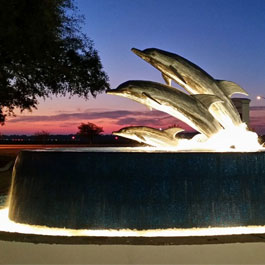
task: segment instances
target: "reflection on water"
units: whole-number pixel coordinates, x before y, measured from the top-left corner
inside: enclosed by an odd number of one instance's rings
[[[215,147],[212,149],[210,145],[202,146],[199,142],[191,147],[186,144],[188,140],[184,139],[179,142],[181,143],[179,148],[172,147],[172,148],[167,147],[163,148],[152,147],[148,146],[136,147],[89,147],[67,148],[47,148],[43,149],[25,150],[22,151],[37,152],[74,152],[76,153],[89,152],[95,153],[93,152],[111,153],[115,152],[128,153],[168,153],[166,152],[173,153],[189,153],[196,152],[194,153],[201,152],[217,153],[224,152],[264,152],[265,150],[261,145],[255,147],[255,149],[246,151],[244,150],[236,149],[232,148],[226,149],[221,144],[219,149]],[[189,141],[194,144],[196,140]]]

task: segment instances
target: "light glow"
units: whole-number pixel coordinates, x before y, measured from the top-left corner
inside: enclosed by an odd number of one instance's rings
[[[139,148],[143,151],[158,151],[181,152],[187,151],[192,152],[192,151],[201,152],[250,152],[265,151],[265,148],[259,143],[258,139],[258,135],[254,132],[247,129],[247,125],[243,123],[238,126],[234,126],[229,129],[223,129],[209,138],[202,134],[197,134],[191,139],[180,139],[176,133],[175,140],[158,137],[156,142],[154,136],[150,135],[148,137],[148,131],[145,132],[145,134],[141,134],[141,138],[139,138],[139,131],[135,135],[133,130],[128,130],[134,127],[128,127],[126,133],[121,133],[118,135],[135,140],[139,142],[143,142],[153,147],[148,148]],[[144,141],[142,140],[144,137]]]
[[[32,234],[40,235],[61,236],[73,236],[104,237],[176,237],[199,236],[206,236],[229,235],[252,234],[265,234],[265,226],[249,226],[227,227],[215,227],[201,228],[181,229],[177,228],[171,229],[161,229],[139,230],[134,230],[126,229],[116,230],[112,229],[108,230],[92,230],[80,229],[50,228],[43,226],[39,226],[23,224],[16,223],[12,221],[8,218],[8,208],[0,209],[0,231],[7,232],[15,233]]]
[[[265,150],[258,142],[258,135],[254,132],[247,130],[247,127],[245,123],[243,123],[239,126],[235,126],[230,129],[225,129],[221,131],[209,138],[207,138],[202,135],[197,135],[190,140],[179,140],[178,150],[210,150],[220,152],[253,152]]]
[[[232,120],[227,111],[221,111],[213,106],[209,111],[216,117],[216,120],[222,119],[223,123],[225,123],[227,127],[223,127],[218,123],[213,124],[209,122],[208,118],[200,113],[201,117],[194,116],[188,112],[183,114],[172,102],[166,99],[164,94],[160,95],[160,91],[155,87],[152,91],[152,84],[146,83],[143,81],[133,81],[139,83],[128,85],[127,83],[123,84],[114,91],[109,91],[108,93],[128,98],[136,101],[154,109],[164,112],[180,120],[199,132],[200,132],[206,136],[198,140],[197,136],[193,139],[176,139],[170,142],[161,138],[159,141],[154,141],[153,137],[146,137],[144,135],[134,134],[125,134],[120,136],[142,142],[155,147],[161,150],[168,150],[183,151],[187,150],[200,151],[206,151],[229,152],[233,151],[240,152],[252,152],[264,150],[264,148],[259,143],[258,136],[255,132],[249,131],[246,124],[242,122],[238,124]],[[139,93],[144,85],[145,85],[148,92],[154,92],[154,98],[145,96],[145,92]],[[188,105],[188,99],[186,103],[191,109],[192,104]],[[132,127],[127,127],[123,129],[129,130]],[[176,102],[181,100],[176,96]],[[173,98],[174,94],[168,92]],[[155,98],[156,92],[158,95],[156,100]],[[143,142],[140,138],[145,138]],[[197,111],[195,107],[193,111]],[[161,89],[166,88],[162,86]],[[181,107],[185,108],[185,105]]]

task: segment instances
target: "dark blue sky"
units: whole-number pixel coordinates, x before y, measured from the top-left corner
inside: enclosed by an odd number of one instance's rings
[[[142,60],[129,50],[133,47],[141,49],[155,47],[181,55],[198,65],[215,78],[233,81],[242,86],[250,94],[251,106],[261,106],[251,110],[251,127],[258,132],[265,134],[265,100],[257,101],[256,96],[260,94],[265,96],[265,0],[75,0],[80,14],[84,14],[85,20],[82,30],[93,40],[101,58],[105,70],[109,76],[112,89],[128,80],[147,80],[163,82],[160,72]],[[156,112],[150,113],[145,106],[124,98],[101,94],[97,98],[86,101],[77,97],[69,98],[57,98],[41,100],[37,110],[32,113],[26,113],[10,119],[2,129],[2,133],[33,133],[38,130],[44,130],[54,133],[75,133],[80,123],[90,121],[104,128],[105,133],[109,133],[122,127],[134,125],[143,125],[164,128],[178,121],[173,118],[167,117],[162,113]]]
[[[99,0],[95,1],[77,0],[76,2],[82,14],[84,14],[86,20],[83,30],[95,43],[95,47],[99,52],[105,69],[109,75],[112,87],[116,86],[120,83],[129,79],[144,79],[161,81],[159,72],[133,54],[130,50],[133,46],[140,49],[155,47],[176,53],[199,65],[215,78],[230,80],[238,83],[248,91],[255,105],[259,104],[255,99],[256,94],[265,94],[265,0],[132,0]]]

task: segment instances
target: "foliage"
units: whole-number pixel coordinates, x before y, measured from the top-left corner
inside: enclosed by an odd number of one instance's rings
[[[70,96],[77,95],[88,99],[90,94],[94,97],[99,93],[109,88],[108,79],[106,74],[102,69],[102,65],[97,52],[93,47],[93,42],[79,31],[83,18],[77,15],[77,10],[73,3],[73,0],[0,0],[0,122],[4,123],[6,115],[13,115],[14,108],[26,109],[31,110],[37,106],[39,97],[45,98],[51,94],[60,95],[70,94]]]
[[[43,131],[36,132],[34,135],[35,140],[39,141],[40,142],[46,142],[48,139],[50,135],[50,133],[46,131],[42,130]]]
[[[81,138],[86,139],[91,143],[92,143],[94,137],[102,133],[103,132],[103,128],[96,125],[92,123],[88,122],[86,123],[81,123],[81,124],[78,128],[79,132],[78,130],[77,136],[78,134]]]

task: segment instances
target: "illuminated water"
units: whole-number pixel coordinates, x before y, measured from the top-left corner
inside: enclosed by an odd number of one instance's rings
[[[5,203],[7,199],[7,196],[0,196],[0,202],[3,204],[0,204],[0,231],[7,232],[15,233],[34,234],[39,235],[62,236],[70,236],[105,237],[176,237],[199,236],[227,235],[254,234],[265,234],[265,226],[220,227],[197,228],[187,229],[180,229],[176,228],[168,229],[160,229],[138,230],[134,230],[126,229],[116,230],[112,229],[108,230],[104,229],[100,230],[76,229],[51,228],[44,226],[37,226],[31,225],[21,224],[11,221],[8,217],[8,207],[6,207]]]

